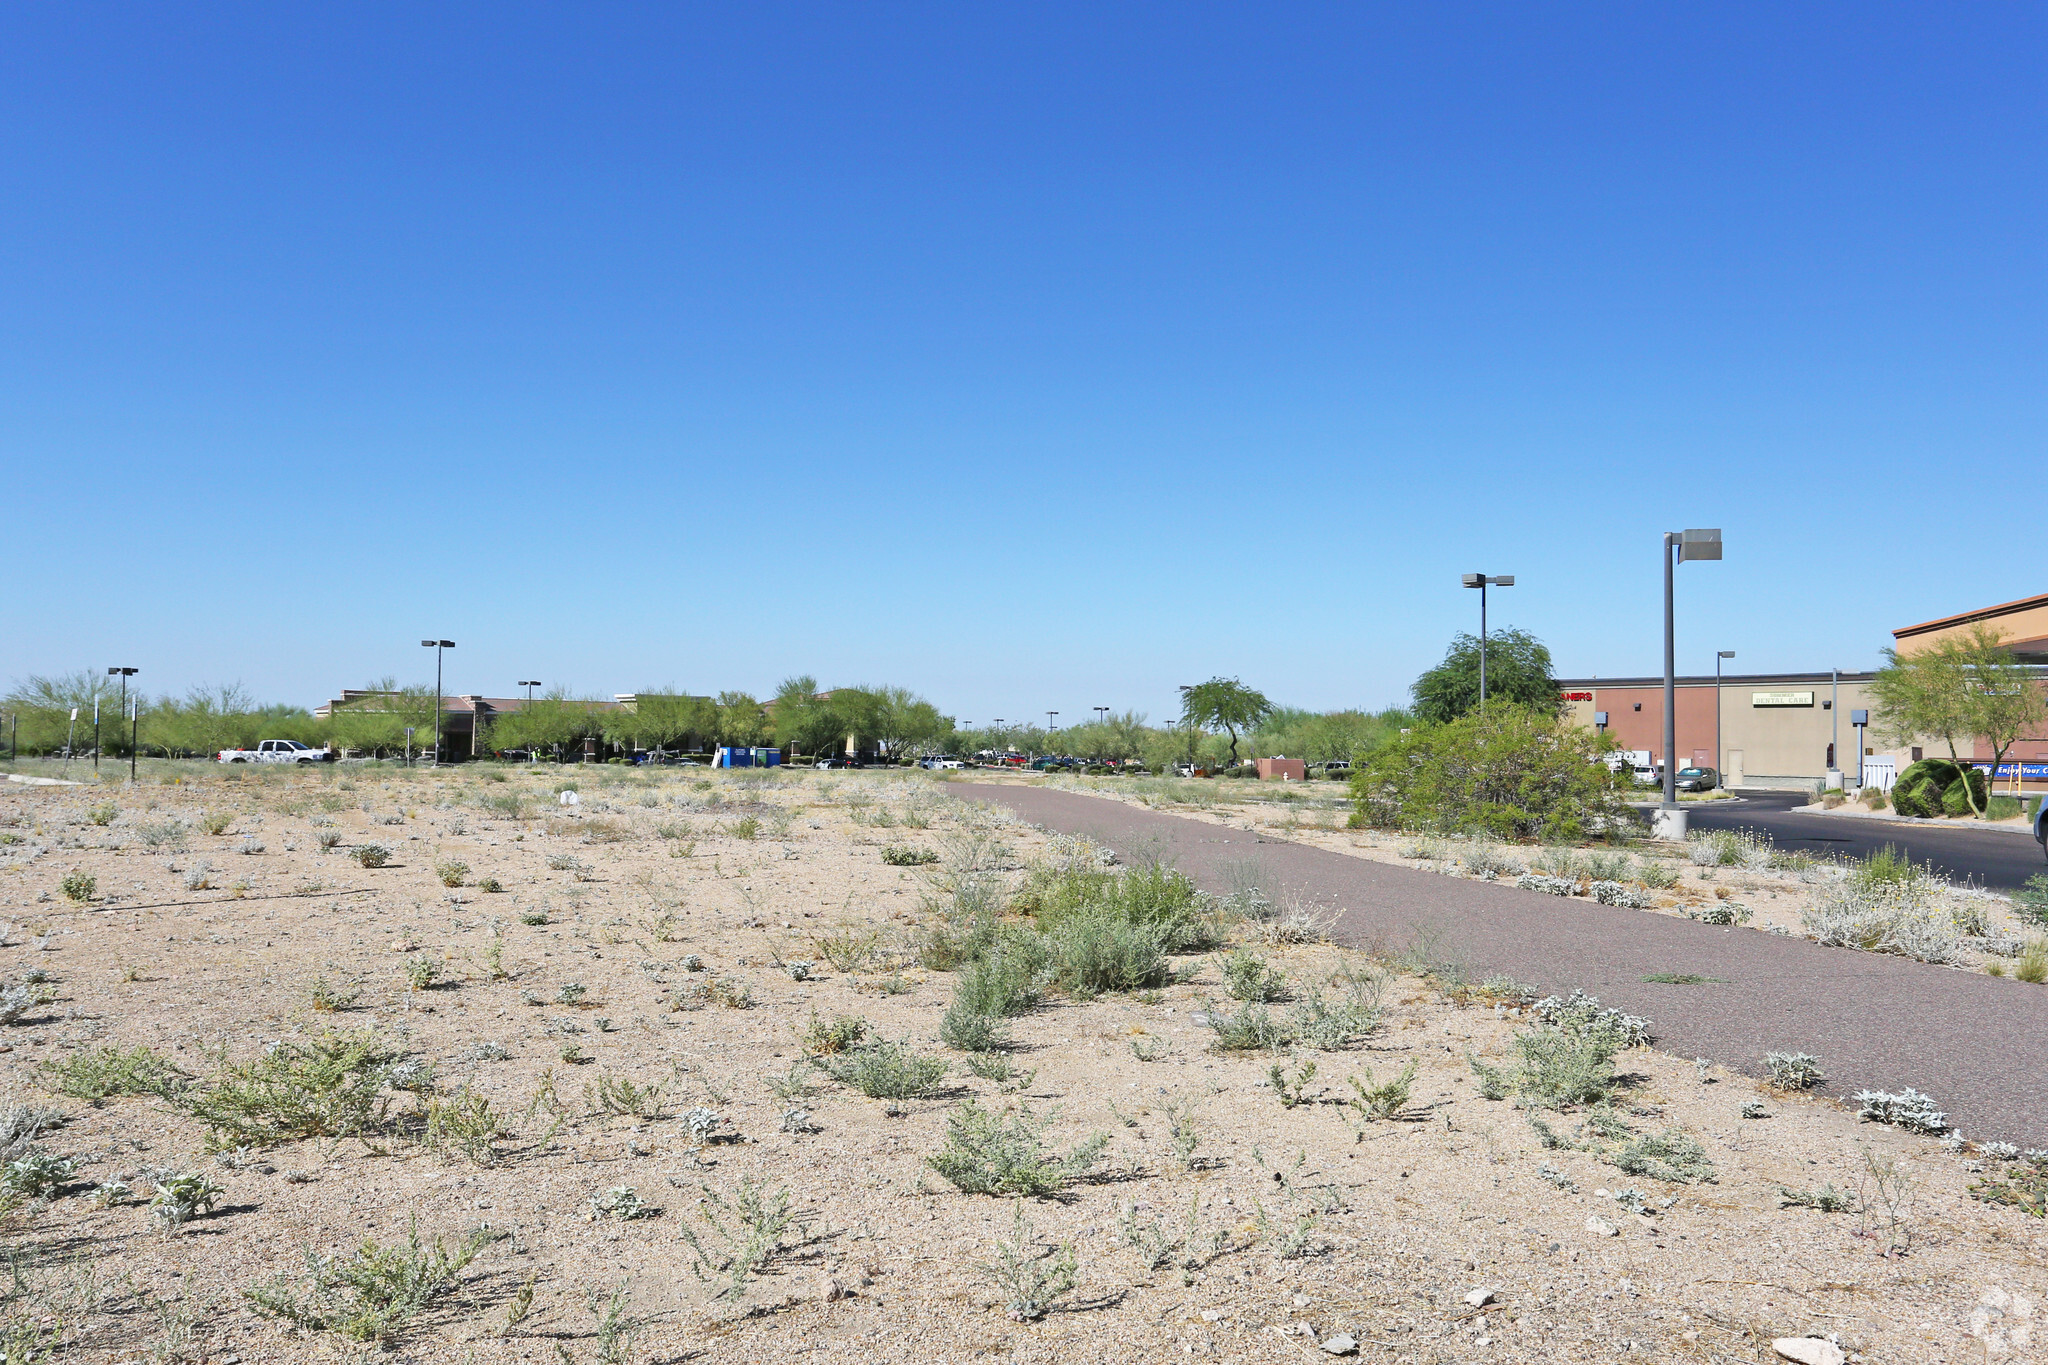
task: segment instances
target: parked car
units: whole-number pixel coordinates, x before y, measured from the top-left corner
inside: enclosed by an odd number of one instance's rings
[[[820,758],[812,765],[816,769],[821,770],[857,768],[861,765],[854,761],[843,757]]]
[[[232,749],[219,751],[216,761],[220,763],[309,763],[333,761],[334,755],[328,746],[315,750],[300,742],[291,740],[263,740],[255,750]]]
[[[951,755],[933,755],[920,760],[918,766],[927,770],[952,770],[963,769],[965,765],[961,759]]]
[[[1349,760],[1331,760],[1315,766],[1314,770],[1319,771],[1326,778],[1335,780],[1348,778],[1353,768]]]
[[[1675,776],[1675,785],[1678,790],[1702,792],[1716,789],[1719,785],[1719,776],[1715,768],[1690,766],[1679,769]]]

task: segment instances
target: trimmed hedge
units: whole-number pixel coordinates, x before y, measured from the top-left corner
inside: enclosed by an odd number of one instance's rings
[[[1900,814],[1917,817],[1969,815],[1973,812],[1970,796],[1973,791],[1980,807],[1988,799],[1988,783],[1983,771],[1973,768],[1965,770],[1949,760],[1925,759],[1912,764],[1901,774],[1891,794],[1892,807]]]

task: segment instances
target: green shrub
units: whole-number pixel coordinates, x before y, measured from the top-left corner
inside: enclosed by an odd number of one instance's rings
[[[1042,1136],[1051,1119],[1036,1117],[1025,1107],[1010,1115],[991,1113],[969,1098],[949,1117],[946,1148],[927,1159],[928,1166],[965,1193],[1034,1197],[1056,1193],[1082,1175],[1098,1161],[1110,1138],[1104,1133],[1095,1133],[1062,1158],[1045,1150]]]
[[[1210,1047],[1216,1052],[1271,1051],[1288,1046],[1297,1040],[1299,1029],[1290,1021],[1275,1017],[1263,1003],[1245,1002],[1234,1014],[1225,1012],[1213,1003],[1205,1001],[1202,1015],[1207,1024],[1217,1035]]]
[[[2019,816],[2022,812],[2021,802],[2015,798],[2003,796],[1993,796],[1987,801],[1986,818],[1993,820],[2004,820]]]
[[[946,1075],[947,1065],[943,1059],[922,1057],[897,1043],[878,1041],[820,1062],[832,1079],[851,1086],[870,1098],[887,1099],[919,1098],[933,1094]]]
[[[72,872],[64,877],[60,884],[60,889],[66,898],[76,903],[88,902],[96,892],[96,877],[82,872]]]
[[[43,1062],[37,1069],[45,1085],[59,1093],[98,1104],[111,1096],[147,1094],[173,1095],[180,1074],[174,1066],[146,1045],[125,1051],[112,1045],[74,1053],[62,1062]]]
[[[1076,1000],[1089,1000],[1105,992],[1147,989],[1170,984],[1175,974],[1166,956],[1165,942],[1173,930],[1166,924],[1133,922],[1104,905],[1065,917],[1047,936],[1051,950],[1054,985]]]
[[[996,934],[991,944],[964,969],[956,989],[953,1003],[980,1014],[1006,1018],[1021,1015],[1041,1003],[1051,970],[1050,951],[1044,936],[1027,930],[1005,928]]]
[[[1498,838],[1574,842],[1596,835],[1625,831],[1629,814],[1612,789],[1596,735],[1536,707],[1499,705],[1443,723],[1414,725],[1407,734],[1389,737],[1354,774],[1350,789],[1359,815],[1369,824],[1385,827],[1486,832]]]
[[[187,1092],[182,1104],[192,1116],[211,1127],[217,1146],[264,1146],[311,1137],[344,1137],[369,1133],[381,1125],[385,1108],[380,1096],[400,1055],[370,1030],[356,1033],[326,1033],[311,1042],[285,1041],[252,1061],[229,1064],[206,1085]]]
[[[1284,973],[1272,968],[1264,957],[1248,949],[1240,948],[1228,955],[1222,962],[1221,972],[1227,994],[1236,1000],[1261,1002],[1281,999],[1286,993],[1286,979]]]
[[[881,854],[882,861],[889,866],[911,867],[931,865],[939,862],[939,855],[936,851],[906,846],[892,846],[884,847]]]
[[[1171,953],[1198,951],[1218,941],[1221,929],[1202,894],[1189,877],[1171,868],[1157,864],[1135,869],[1098,869],[1075,865],[1035,868],[1012,903],[1012,909],[1031,915],[1042,928],[1055,929],[1065,918],[1085,912],[1109,915],[1134,924],[1160,929],[1162,950]]]
[[[329,1331],[355,1341],[382,1341],[397,1335],[412,1318],[455,1290],[462,1272],[484,1248],[503,1234],[483,1226],[472,1232],[451,1251],[438,1237],[430,1244],[421,1242],[415,1219],[406,1242],[386,1248],[366,1239],[345,1259],[309,1254],[306,1290],[296,1292],[284,1278],[243,1291],[255,1310],[307,1330]]]
[[[1009,1040],[1007,1024],[1003,1018],[977,1012],[956,998],[942,1018],[939,1030],[939,1039],[945,1046],[971,1053],[986,1053],[1006,1045]]]
[[[1899,777],[1891,793],[1891,804],[1898,814],[1924,818],[1943,814],[1962,815],[1971,813],[1970,795],[1973,791],[1980,806],[1988,798],[1988,785],[1982,770],[1968,768],[1968,790],[1963,786],[1965,770],[1955,763],[1942,759],[1924,759],[1910,765]]]
[[[1468,1062],[1479,1080],[1482,1095],[1489,1099],[1513,1098],[1523,1108],[1554,1109],[1572,1105],[1593,1105],[1605,1099],[1614,1081],[1614,1039],[1597,1033],[1580,1034],[1550,1026],[1522,1032],[1512,1039],[1517,1058],[1506,1067],[1494,1068],[1468,1055]]]
[[[392,851],[386,846],[375,844],[359,845],[353,850],[351,855],[360,866],[367,869],[384,867],[388,864]]]

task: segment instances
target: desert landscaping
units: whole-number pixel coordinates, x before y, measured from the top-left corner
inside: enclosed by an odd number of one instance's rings
[[[1983,1360],[2024,1352],[2047,1287],[2039,1167],[2016,1153],[1956,1140],[1909,1100],[1879,1121],[1799,1092],[1805,1060],[1785,1063],[1781,1089],[1638,1042],[1655,1024],[1405,958],[1338,948],[1342,928],[1239,887],[1197,892],[1175,873],[954,798],[930,775],[381,764],[247,772],[167,763],[143,782],[0,788],[11,1290],[4,1308],[9,1359],[234,1361],[1265,1360]],[[1793,874],[1714,867],[1680,882],[1667,914],[1735,882],[1760,915],[1805,885]],[[1276,804],[1287,837],[1358,841]]]

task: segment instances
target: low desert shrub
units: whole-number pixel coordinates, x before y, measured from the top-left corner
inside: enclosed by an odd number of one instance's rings
[[[1053,984],[1075,1000],[1088,1000],[1106,992],[1148,989],[1169,984],[1175,976],[1165,947],[1173,930],[1166,924],[1133,921],[1105,907],[1092,907],[1061,919],[1047,934]]]
[[[367,869],[382,868],[388,864],[391,856],[391,851],[388,847],[377,844],[357,845],[352,851],[351,856],[358,865]]]
[[[43,1062],[37,1071],[44,1084],[54,1091],[98,1105],[113,1096],[152,1094],[168,1098],[174,1094],[183,1073],[146,1045],[127,1050],[112,1045],[75,1052],[61,1062]]]
[[[470,871],[469,864],[456,860],[445,860],[436,864],[434,871],[437,878],[444,886],[452,888],[462,887]]]
[[[1264,1003],[1246,1001],[1233,1013],[1226,1012],[1212,1002],[1204,1001],[1200,1022],[1206,1023],[1216,1034],[1210,1049],[1217,1052],[1270,1051],[1289,1046],[1298,1039],[1298,1030],[1290,1021],[1276,1017]]]
[[[1963,936],[1981,924],[1982,907],[1963,902],[1945,884],[1929,876],[1894,878],[1858,874],[1836,884],[1818,887],[1810,906],[1801,912],[1802,924],[1818,943],[1901,955],[1928,962],[1947,963],[1959,960],[1964,951]]]
[[[1945,1112],[1941,1111],[1931,1097],[1907,1087],[1898,1093],[1866,1090],[1856,1093],[1852,1098],[1859,1106],[1859,1119],[1898,1127],[1907,1131],[1936,1135],[1947,1130],[1948,1125]]]
[[[1072,1291],[1077,1282],[1077,1257],[1071,1240],[1052,1246],[1041,1245],[1031,1224],[1025,1219],[1021,1203],[1015,1208],[1011,1238],[1007,1241],[998,1241],[994,1261],[980,1265],[981,1274],[993,1282],[1005,1303],[1005,1314],[1014,1322],[1030,1322],[1042,1319],[1058,1300]]]
[[[1772,1052],[1765,1055],[1763,1061],[1769,1084],[1772,1088],[1782,1091],[1799,1091],[1813,1088],[1823,1083],[1826,1078],[1818,1058],[1809,1054],[1792,1052]]]
[[[1504,1068],[1489,1065],[1468,1054],[1467,1060],[1479,1082],[1481,1094],[1488,1099],[1513,1099],[1518,1106],[1535,1110],[1595,1105],[1605,1100],[1616,1078],[1612,1057],[1617,1049],[1611,1038],[1595,1034],[1582,1034],[1547,1026],[1516,1034],[1511,1041],[1517,1056]]]
[[[1567,1033],[1603,1042],[1613,1052],[1653,1041],[1653,1027],[1649,1020],[1617,1010],[1602,1007],[1597,996],[1575,989],[1569,997],[1550,996],[1535,1002],[1531,1011],[1538,1021]]]
[[[1285,974],[1270,966],[1263,956],[1246,949],[1239,949],[1224,958],[1221,965],[1221,973],[1227,995],[1241,1001],[1273,1001],[1283,998],[1287,992]]]
[[[1051,1120],[1034,1116],[1027,1107],[1006,1115],[987,1111],[970,1098],[949,1116],[946,1147],[926,1160],[928,1165],[957,1188],[968,1193],[1033,1197],[1056,1193],[1087,1172],[1099,1160],[1110,1139],[1106,1133],[1093,1134],[1062,1157],[1047,1150],[1042,1137]]]
[[[828,1023],[813,1010],[808,1024],[799,1034],[799,1044],[804,1054],[815,1057],[837,1055],[848,1051],[859,1045],[866,1036],[871,1024],[863,1017],[843,1015],[836,1017]]]
[[[90,900],[96,892],[96,879],[93,875],[82,872],[75,871],[66,875],[60,882],[60,890],[67,899],[76,903],[83,903]]]
[[[879,1040],[855,1049],[822,1059],[820,1064],[833,1079],[854,1088],[869,1098],[896,1100],[927,1097],[937,1092],[948,1070],[944,1059],[920,1056],[902,1044]]]
[[[413,1319],[453,1295],[463,1272],[488,1245],[503,1234],[486,1227],[475,1229],[451,1249],[439,1238],[423,1243],[415,1220],[405,1241],[386,1248],[367,1238],[346,1258],[309,1253],[304,1285],[296,1288],[285,1276],[244,1291],[244,1296],[257,1311],[306,1330],[331,1332],[359,1343],[382,1341],[398,1336]]]
[[[1596,903],[1634,909],[1648,909],[1652,904],[1652,897],[1645,891],[1616,880],[1595,880],[1589,884],[1588,893]]]
[[[227,1064],[212,1080],[184,1092],[181,1107],[212,1129],[214,1143],[219,1147],[264,1146],[311,1137],[344,1137],[370,1133],[382,1125],[386,1106],[380,1095],[402,1055],[374,1033],[366,1030],[354,1033],[326,1033],[310,1042],[286,1041],[248,1062]]]
[[[678,1235],[695,1253],[694,1272],[707,1283],[720,1276],[725,1282],[716,1297],[729,1301],[742,1297],[749,1282],[779,1256],[790,1253],[806,1238],[812,1220],[797,1206],[791,1191],[781,1186],[769,1193],[759,1181],[743,1181],[737,1194],[729,1198],[706,1184],[696,1211],[704,1226],[703,1233],[686,1224]]]
[[[884,848],[881,854],[882,861],[889,866],[910,867],[926,866],[938,863],[940,859],[937,851],[909,846],[892,845]]]

